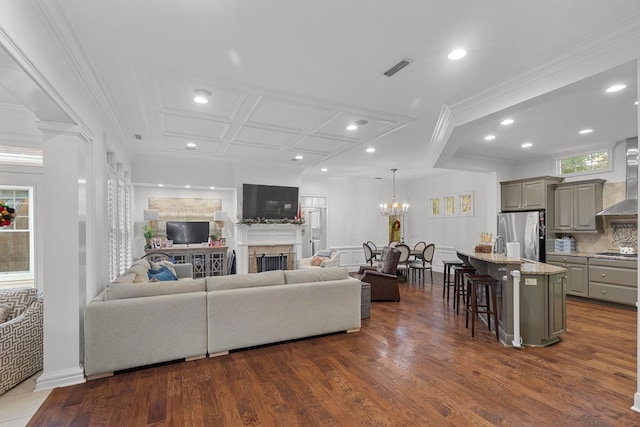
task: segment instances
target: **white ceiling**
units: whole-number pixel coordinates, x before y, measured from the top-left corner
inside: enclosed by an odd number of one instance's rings
[[[173,1],[165,0],[54,0],[40,4],[72,52],[84,52],[76,61],[86,61],[127,139],[139,156],[154,150],[162,155],[300,166],[304,173],[317,174],[323,166],[332,174],[368,177],[389,175],[389,168],[398,167],[398,180],[433,174],[427,151],[443,105],[455,105],[620,25],[630,25],[640,20],[640,3],[636,0],[581,0],[521,2],[501,0],[474,2],[463,0],[338,1],[262,0]],[[461,159],[473,159],[479,170],[490,169],[491,161],[514,162],[616,141],[637,134],[637,113],[632,101],[637,98],[636,67],[633,62],[454,128],[447,144],[447,159],[441,166],[454,165]],[[200,88],[212,91],[211,103],[202,105],[192,102],[193,91]],[[603,87],[614,81],[625,81],[627,89],[612,96],[602,95]],[[382,73],[405,57],[412,62],[391,78]],[[448,61],[448,52],[462,46],[470,53],[461,61]],[[366,119],[368,123],[355,131],[346,131],[347,123]],[[517,121],[509,127],[500,127],[498,121],[508,116]],[[595,129],[587,138],[575,134],[585,126]],[[488,144],[482,138],[489,132],[499,136]],[[528,151],[518,148],[526,140],[535,144]],[[197,150],[186,150],[186,142],[196,142]],[[377,150],[371,155],[364,151],[370,146]],[[0,74],[0,85],[9,86]]]

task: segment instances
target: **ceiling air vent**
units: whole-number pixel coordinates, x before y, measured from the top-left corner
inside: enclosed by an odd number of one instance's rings
[[[135,133],[134,136],[136,140],[142,140],[142,138],[141,134],[139,134]]]
[[[392,67],[383,73],[388,77],[390,77],[411,63],[411,59],[402,59],[402,60]]]

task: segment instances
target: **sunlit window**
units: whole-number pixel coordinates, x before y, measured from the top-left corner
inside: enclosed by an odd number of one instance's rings
[[[556,162],[557,172],[560,175],[572,175],[611,171],[612,167],[610,160],[610,150],[601,150],[597,151],[575,155],[568,157],[558,158]]]

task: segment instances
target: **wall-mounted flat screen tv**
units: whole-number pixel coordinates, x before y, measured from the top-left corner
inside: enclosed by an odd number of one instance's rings
[[[174,244],[194,244],[207,243],[209,236],[209,222],[187,221],[166,221],[166,232],[168,240],[172,240]]]
[[[242,214],[245,219],[259,218],[274,219],[292,219],[297,215],[298,205],[298,187],[275,186],[251,184],[243,184],[243,207]]]

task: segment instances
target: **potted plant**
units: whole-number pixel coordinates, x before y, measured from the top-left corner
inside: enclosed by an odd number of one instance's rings
[[[150,249],[151,247],[151,242],[154,233],[153,228],[146,224],[143,228],[143,235],[145,239],[145,249]]]
[[[217,234],[214,233],[210,235],[209,246],[218,246],[219,244],[218,238]]]

